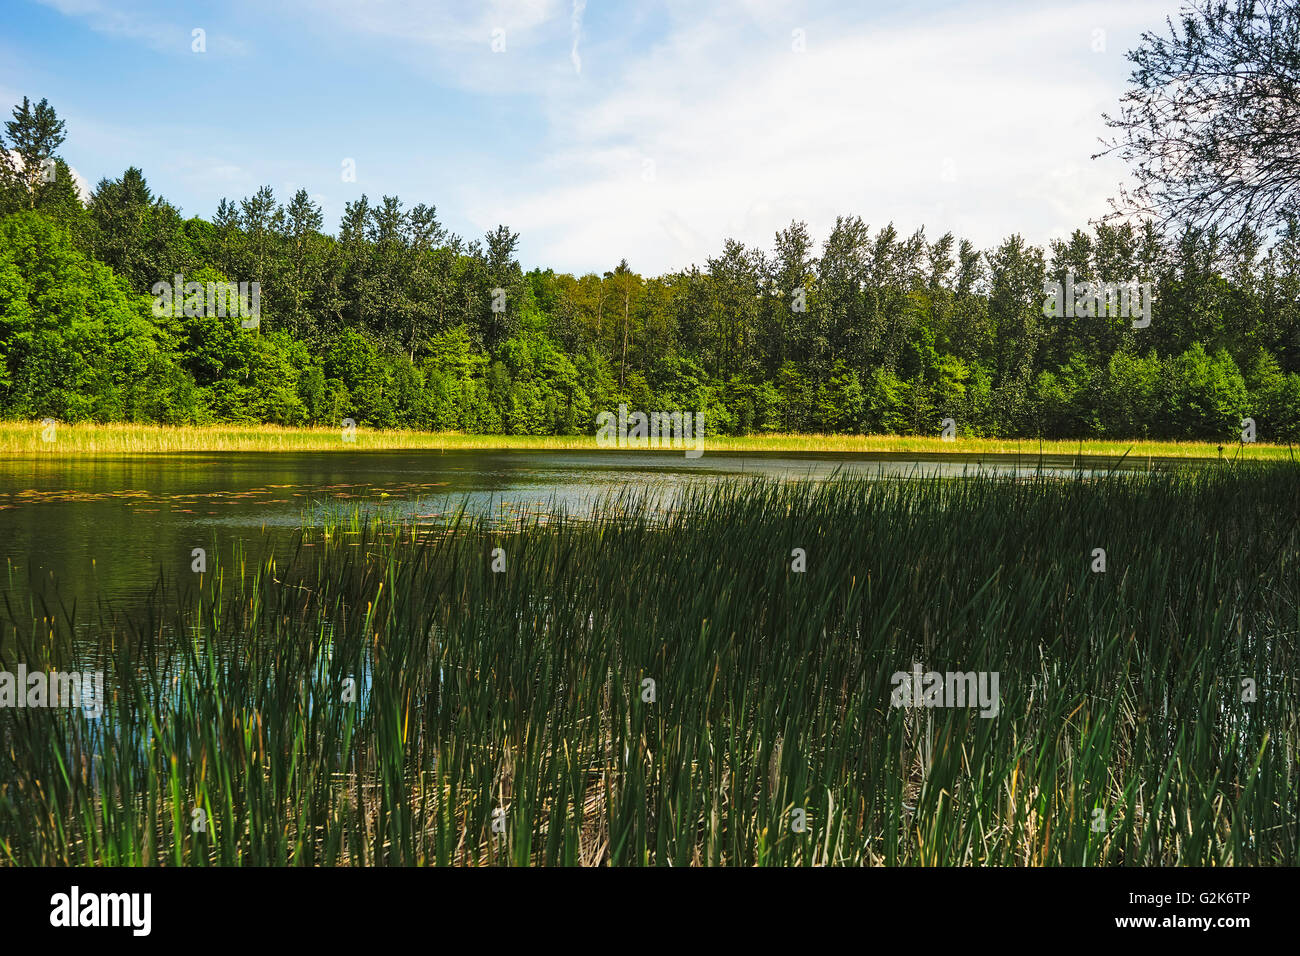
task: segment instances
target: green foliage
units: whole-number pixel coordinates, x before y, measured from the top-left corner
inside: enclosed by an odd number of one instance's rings
[[[9,416],[58,418],[65,421],[186,420],[195,412],[193,384],[186,380],[162,341],[164,335],[149,316],[147,300],[129,294],[109,268],[81,253],[63,230],[37,212],[23,212],[0,220],[0,355],[4,360],[0,378],[0,405]]]
[[[1193,437],[1217,434],[1226,435],[1238,429],[1248,406],[1248,398],[1244,380],[1231,356],[1222,348],[1209,356],[1199,342],[1168,363],[1168,406],[1165,421],[1169,437]]]
[[[525,275],[515,258],[519,236],[503,225],[471,243],[447,231],[430,205],[407,207],[395,196],[349,202],[334,237],[305,189],[280,204],[269,186],[238,202],[222,199],[212,220],[183,220],[134,167],[100,184],[84,207],[61,158],[62,124],[47,103],[24,100],[7,129],[21,156],[53,161],[51,182],[0,152],[0,264],[0,416],[169,422],[210,421],[336,424],[345,416],[367,425],[525,435],[592,433],[597,413],[625,404],[643,411],[703,411],[711,434],[788,432],[938,434],[941,419],[954,418],[962,436],[1235,439],[1242,417],[1254,416],[1261,441],[1300,438],[1300,226],[1292,219],[1271,246],[1247,230],[1230,236],[1194,231],[1163,238],[1154,228],[1102,225],[1040,250],[1014,235],[986,254],[951,236],[901,235],[889,224],[875,234],[857,217],[840,217],[819,251],[802,222],[777,233],[773,256],[731,240],[701,267],[647,280],[624,260],[605,273],[574,276],[536,268]],[[1155,313],[1146,329],[1114,316],[1045,316],[1043,283],[1069,275],[1079,282],[1152,283]],[[181,281],[259,283],[263,321],[251,330],[227,315],[151,316],[147,307],[157,282],[173,283]]]

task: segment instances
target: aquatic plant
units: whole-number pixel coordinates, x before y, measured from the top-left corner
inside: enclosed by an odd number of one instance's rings
[[[161,579],[143,621],[101,610],[97,644],[74,642],[69,610],[10,585],[0,641],[0,667],[105,669],[108,698],[97,721],[76,710],[0,707],[0,860],[15,864],[74,864],[1149,865],[1293,864],[1300,862],[1297,663],[1300,472],[1293,466],[1227,465],[1092,478],[837,479],[819,483],[740,481],[689,488],[666,510],[632,490],[608,498],[588,517],[531,513],[509,523],[458,513],[425,528],[390,520],[307,529],[288,561],[252,542],[243,560],[213,567],[185,591]],[[898,701],[899,676],[922,673],[998,675],[996,715],[946,699]]]

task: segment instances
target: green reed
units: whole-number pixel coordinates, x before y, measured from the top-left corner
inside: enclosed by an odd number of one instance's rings
[[[217,567],[177,592],[163,579],[141,619],[101,612],[97,650],[71,641],[72,613],[28,593],[7,592],[0,667],[105,669],[109,699],[98,721],[76,710],[0,709],[0,860],[15,864],[337,865],[422,864],[594,865],[1232,865],[1300,863],[1297,634],[1300,630],[1300,471],[1293,466],[1217,465],[1205,469],[1081,478],[842,479],[818,483],[735,482],[690,488],[667,510],[632,492],[608,498],[583,520],[557,512],[504,522],[458,513],[432,529],[385,518],[305,529],[291,558],[250,557]],[[967,707],[891,706],[893,673],[925,670],[999,673],[998,716]],[[1093,548],[1106,549],[1106,573],[1091,570]],[[807,571],[792,571],[794,548],[805,549]],[[504,551],[505,571],[492,571],[495,548]]]

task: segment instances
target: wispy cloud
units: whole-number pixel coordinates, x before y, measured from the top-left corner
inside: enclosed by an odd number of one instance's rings
[[[582,64],[579,52],[579,44],[581,36],[583,15],[586,5],[586,0],[573,0],[571,20],[572,38],[572,44],[570,58],[576,73],[581,73]]]
[[[354,0],[286,0],[284,9],[298,12],[308,28],[322,33],[383,40],[387,56],[397,59],[417,75],[454,89],[493,93],[538,92],[563,62],[563,52],[557,57],[553,41],[565,27],[564,0],[493,0],[472,4],[447,0],[386,0],[358,5]]]
[[[35,0],[41,4],[51,8],[66,16],[82,20],[90,30],[108,36],[140,41],[159,52],[188,55],[194,52],[194,30],[204,30],[203,44],[207,53],[243,56],[249,52],[247,43],[223,33],[210,33],[201,22],[187,26],[159,21],[148,14],[124,7],[114,7],[101,0]]]

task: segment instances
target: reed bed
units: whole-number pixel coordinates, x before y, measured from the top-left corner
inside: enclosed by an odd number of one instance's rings
[[[601,449],[593,435],[546,436],[484,435],[359,427],[345,442],[341,428],[252,425],[173,426],[134,424],[58,424],[52,434],[38,422],[0,421],[0,456],[49,458],[170,453],[415,450],[601,450],[626,453],[626,449]],[[959,455],[1090,456],[1144,458],[1224,458],[1230,460],[1293,460],[1292,446],[1263,443],[1102,440],[1051,440],[960,437],[950,442],[937,437],[884,435],[763,434],[746,436],[710,436],[705,439],[705,452],[824,452],[829,453]]]
[[[102,612],[96,649],[72,641],[72,611],[32,592],[7,594],[0,667],[105,669],[109,697],[98,721],[77,710],[0,709],[0,859],[15,865],[1260,865],[1300,863],[1298,682],[1300,471],[1291,466],[1242,465],[1069,479],[974,477],[809,483],[739,482],[690,488],[667,510],[632,492],[610,498],[585,521],[557,512],[500,522],[457,514],[428,529],[382,519],[305,529],[291,560],[249,555],[215,568],[182,591],[161,580],[143,619]],[[923,670],[999,673],[998,715],[967,707],[893,706],[893,673]],[[1091,570],[1096,547],[1108,553],[1105,573]],[[792,570],[794,548],[806,551],[806,571]],[[495,548],[504,551],[505,571],[492,571]]]

